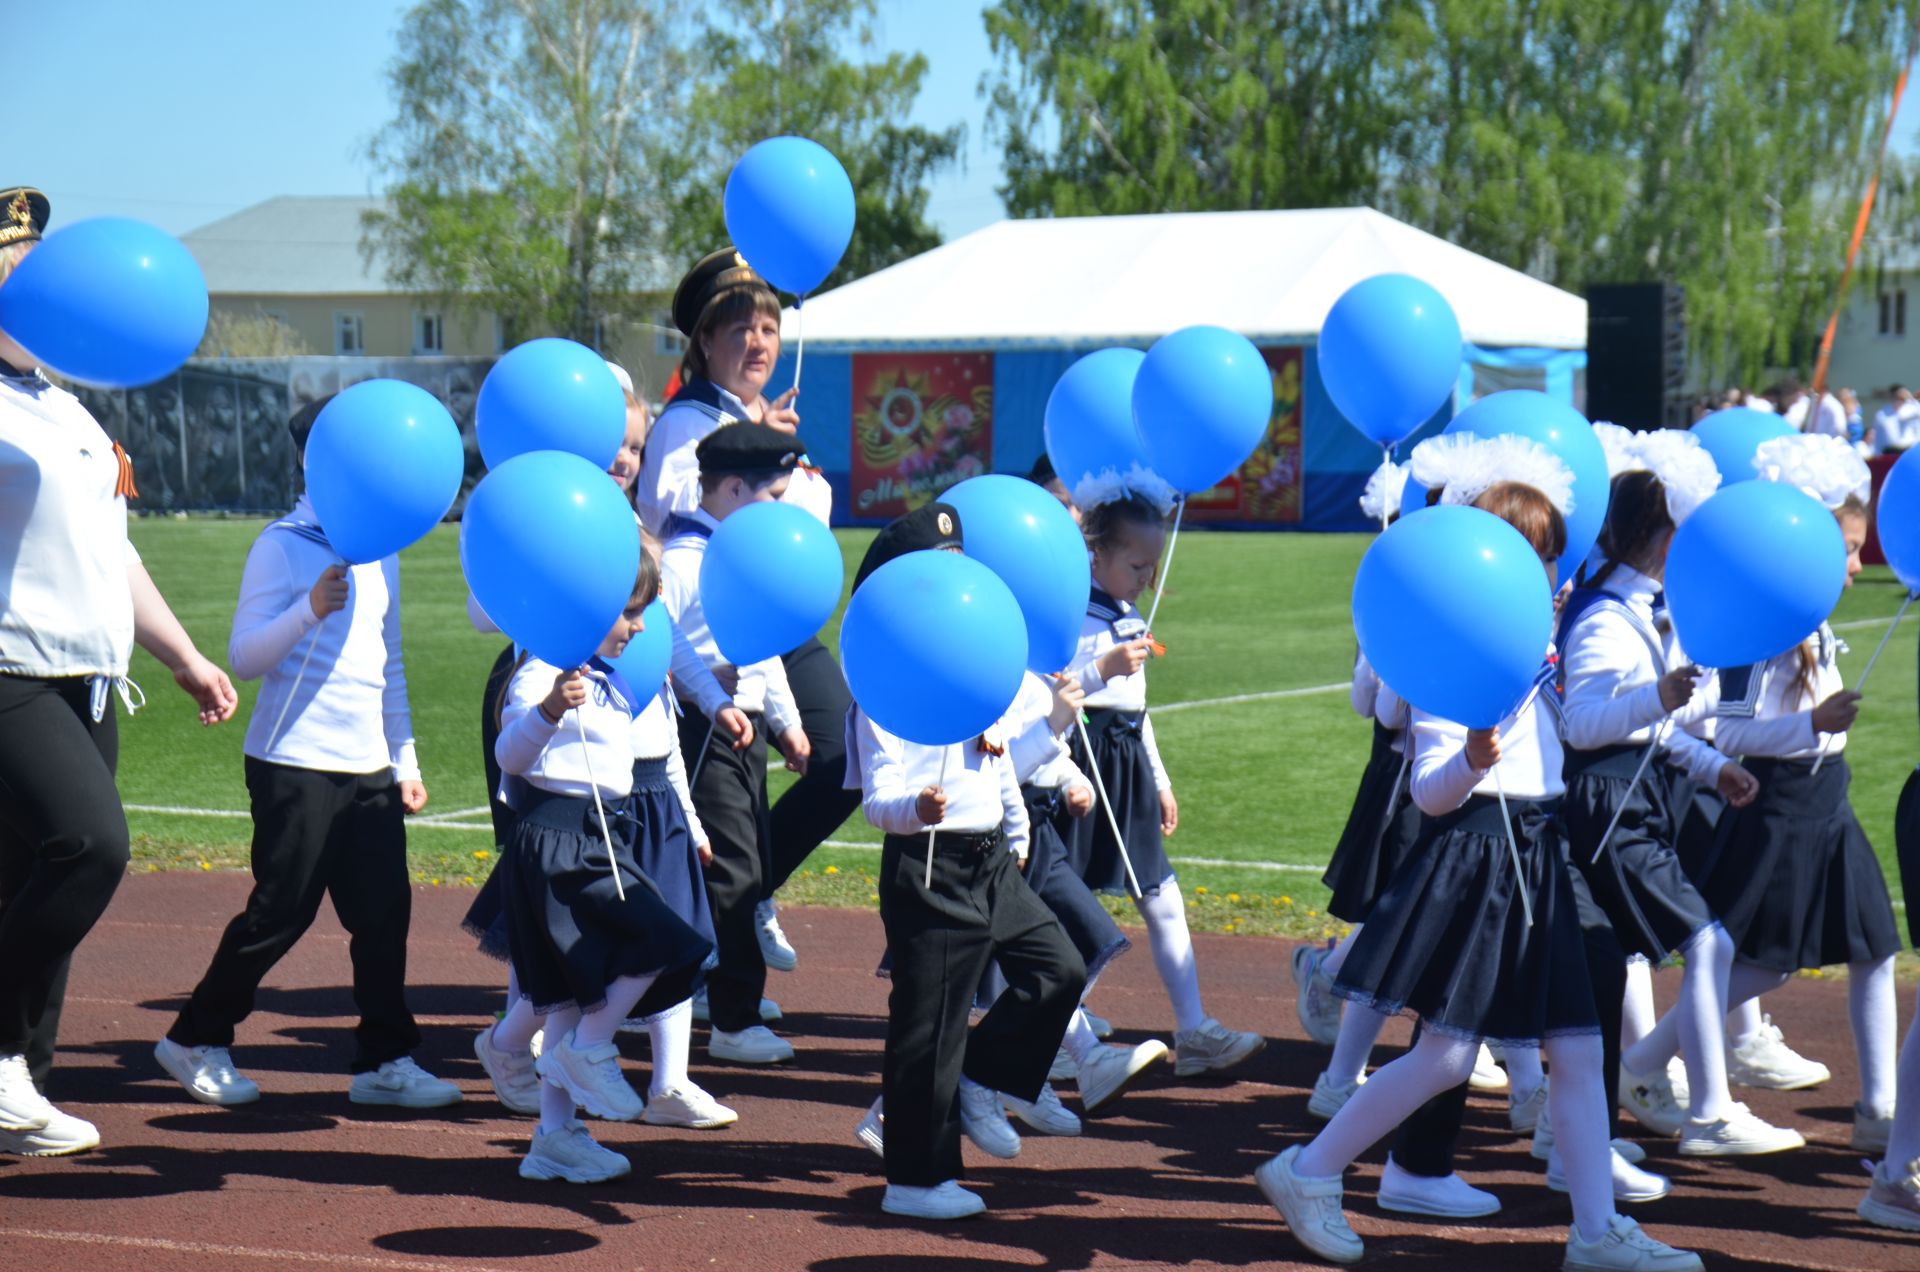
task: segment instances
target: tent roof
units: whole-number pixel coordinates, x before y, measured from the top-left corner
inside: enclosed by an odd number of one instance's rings
[[[1478,345],[1583,349],[1587,335],[1584,299],[1368,208],[1087,217],[1003,221],[807,301],[804,332],[816,347],[1067,347],[1147,342],[1184,326],[1210,322],[1257,340],[1312,340],[1338,296],[1359,280],[1385,271],[1410,273],[1434,285],[1455,309],[1467,340]],[[790,341],[799,328],[791,309],[783,325]]]

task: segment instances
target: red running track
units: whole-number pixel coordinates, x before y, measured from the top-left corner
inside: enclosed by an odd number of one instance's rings
[[[66,1161],[0,1158],[0,1269],[181,1269],[816,1269],[826,1272],[954,1269],[1295,1266],[1300,1252],[1250,1180],[1263,1157],[1310,1133],[1305,1096],[1325,1055],[1298,1032],[1283,942],[1245,937],[1196,938],[1209,1009],[1232,1025],[1263,1029],[1271,1044],[1236,1081],[1179,1082],[1167,1068],[1075,1139],[1027,1138],[1019,1160],[1001,1164],[968,1149],[970,1177],[992,1207],[981,1220],[930,1228],[881,1216],[879,1164],[850,1134],[877,1088],[887,986],[871,975],[882,940],[875,913],[788,909],[783,920],[802,957],[798,972],[773,979],[799,1059],[781,1071],[708,1064],[696,1033],[695,1076],[743,1115],[739,1126],[714,1133],[595,1123],[595,1134],[633,1159],[634,1175],[609,1187],[523,1183],[514,1172],[531,1123],[503,1115],[471,1054],[471,1037],[501,1001],[500,966],[479,956],[457,927],[470,893],[423,887],[415,895],[410,981],[427,1042],[418,1059],[468,1094],[450,1115],[359,1110],[344,1098],[351,1012],[344,936],[329,913],[273,975],[233,1051],[266,1092],[259,1104],[232,1111],[195,1105],[157,1069],[150,1052],[249,884],[244,874],[134,875],[76,959],[53,1098],[101,1125],[104,1148]],[[1833,1067],[1835,1081],[1813,1093],[1744,1093],[1760,1114],[1801,1127],[1811,1146],[1780,1157],[1705,1164],[1680,1160],[1670,1143],[1649,1142],[1652,1168],[1674,1176],[1675,1196],[1638,1211],[1658,1236],[1702,1250],[1711,1269],[1920,1269],[1920,1238],[1865,1226],[1853,1213],[1867,1177],[1846,1144],[1856,1087],[1842,986],[1800,979],[1768,1003],[1793,1043]],[[1558,1268],[1569,1211],[1505,1123],[1504,1097],[1475,1097],[1463,1146],[1462,1171],[1503,1198],[1504,1214],[1466,1226],[1389,1219],[1372,1204],[1383,1148],[1349,1175],[1349,1214],[1369,1245],[1368,1264],[1412,1268]],[[1105,974],[1094,1005],[1132,1039],[1168,1027],[1168,1008],[1143,947]],[[644,1071],[645,1039],[623,1040],[632,1068]],[[1389,1059],[1406,1035],[1396,1023],[1377,1059]]]

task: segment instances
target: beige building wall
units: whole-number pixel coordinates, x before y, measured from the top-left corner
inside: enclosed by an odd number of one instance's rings
[[[1830,388],[1851,387],[1860,397],[1869,417],[1884,398],[1884,390],[1894,382],[1920,389],[1920,274],[1889,273],[1877,279],[1857,279],[1836,331],[1833,355],[1827,382]]]

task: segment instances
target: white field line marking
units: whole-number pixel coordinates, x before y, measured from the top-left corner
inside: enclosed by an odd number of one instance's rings
[[[143,1237],[9,1228],[0,1228],[0,1237],[83,1245],[117,1247],[281,1262],[396,1270],[400,1272],[456,1272],[460,1265],[283,1249],[273,1249]]]
[[[185,806],[136,804],[130,803],[123,806],[129,812],[188,817],[237,820],[251,820],[252,813],[241,810],[209,809]],[[424,828],[491,832],[491,825],[444,821],[429,816],[409,819],[409,825]]]
[[[1252,860],[1245,861],[1211,858],[1169,856],[1170,864],[1205,867],[1242,868],[1251,870],[1318,874],[1324,872],[1325,866]],[[881,851],[880,845],[850,841],[826,840],[821,847],[876,853]]]

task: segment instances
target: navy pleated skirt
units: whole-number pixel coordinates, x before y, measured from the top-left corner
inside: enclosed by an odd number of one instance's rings
[[[716,938],[704,874],[682,804],[668,779],[666,759],[635,761],[632,792],[620,807],[622,819],[632,822],[635,862],[671,910],[711,944]]]
[[[1392,748],[1401,733],[1375,722],[1371,752],[1344,829],[1322,880],[1332,893],[1327,912],[1349,923],[1364,923],[1375,901],[1406,860],[1420,836],[1422,815],[1411,799],[1406,758]]]
[[[1145,713],[1100,709],[1088,711],[1087,731],[1094,753],[1089,757],[1076,739],[1073,745],[1074,760],[1089,775],[1097,767],[1125,844],[1116,844],[1104,810],[1097,807],[1088,817],[1073,820],[1063,834],[1071,869],[1095,892],[1130,896],[1122,850],[1126,853],[1143,894],[1153,894],[1175,876],[1164,850],[1158,789],[1143,736]]]

